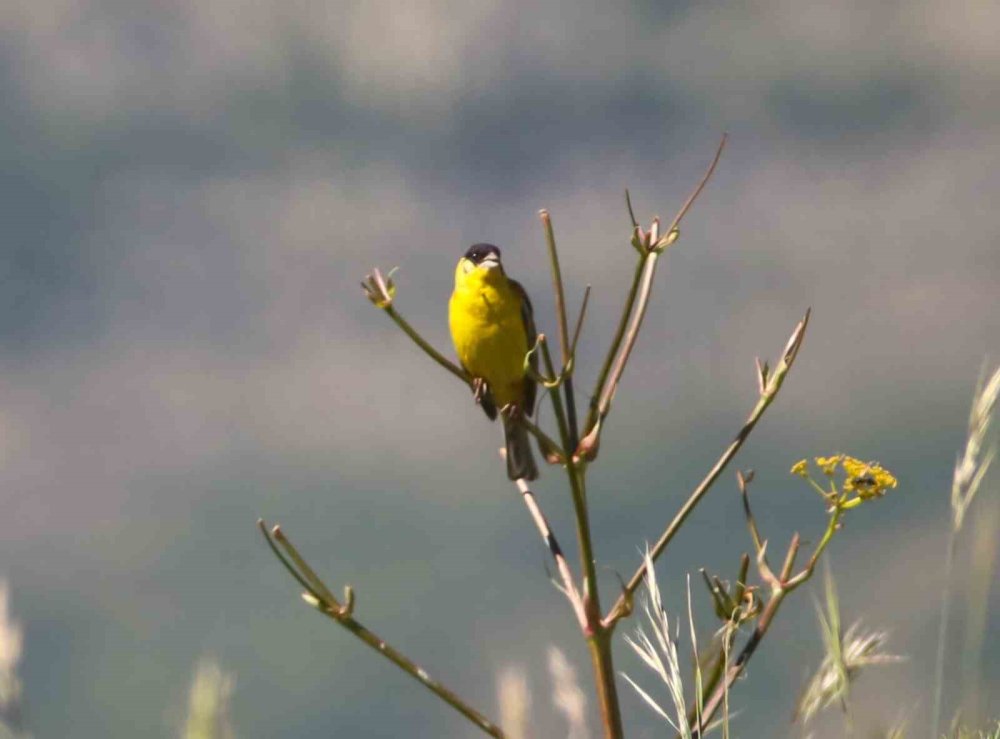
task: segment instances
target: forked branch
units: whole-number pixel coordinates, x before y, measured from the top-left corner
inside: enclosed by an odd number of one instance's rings
[[[277,525],[269,530],[262,518],[258,523],[258,527],[275,556],[304,589],[303,599],[321,613],[335,621],[377,652],[393,663],[464,716],[486,734],[501,739],[505,736],[501,729],[472,707],[451,690],[430,677],[425,670],[365,627],[353,617],[354,603],[353,590],[347,585],[343,604],[339,601],[308,564]]]
[[[700,181],[675,216],[668,229],[661,231],[659,219],[655,219],[649,231],[643,230],[636,222],[629,193],[626,189],[626,201],[633,226],[632,244],[639,254],[634,277],[615,334],[596,383],[584,432],[586,437],[581,443],[581,456],[593,458],[599,445],[600,426],[610,409],[610,405],[638,336],[648,305],[658,257],[679,237],[679,227],[682,220],[702,191],[714,172],[725,146],[728,136],[724,134],[711,163]]]
[[[786,553],[780,574],[776,576],[768,565],[766,555],[766,542],[760,535],[749,504],[748,484],[752,478],[737,472],[737,482],[743,502],[744,512],[757,555],[758,575],[769,587],[770,595],[757,620],[753,630],[732,664],[726,668],[724,674],[704,704],[700,720],[691,726],[691,738],[700,739],[710,726],[713,717],[727,697],[729,689],[741,675],[769,629],[784,599],[792,592],[812,577],[818,560],[829,544],[839,527],[844,508],[837,506],[830,514],[826,530],[814,549],[806,566],[799,573],[793,574],[794,563],[801,544],[798,532],[794,533]]]
[[[795,360],[804,338],[810,314],[809,310],[795,328],[774,371],[764,378],[758,400],[743,426],[713,467],[684,503],[650,551],[651,558],[654,562],[660,556],[684,522],[742,446],[764,413],[774,400]],[[625,614],[627,602],[641,584],[647,573],[646,565],[643,561],[634,574],[604,620],[605,625],[610,627]]]

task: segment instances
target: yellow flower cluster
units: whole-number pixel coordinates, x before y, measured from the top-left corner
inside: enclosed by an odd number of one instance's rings
[[[883,496],[888,490],[897,487],[897,480],[891,473],[876,462],[866,462],[844,454],[826,457],[816,456],[814,462],[827,477],[833,478],[839,467],[843,472],[845,478],[842,489],[840,505],[851,508],[863,501]],[[810,480],[809,461],[803,458],[792,466],[790,473]],[[837,496],[835,485],[829,492],[824,494],[830,500]],[[813,481],[814,487],[818,485]]]
[[[845,457],[842,464],[846,477],[844,485],[844,491],[856,493],[861,499],[865,500],[882,496],[888,489],[897,487],[897,479],[888,471],[875,462],[866,463],[852,457]]]
[[[824,474],[831,477],[835,474],[837,466],[846,458],[844,454],[828,457],[816,457],[815,459],[816,463],[822,470]]]

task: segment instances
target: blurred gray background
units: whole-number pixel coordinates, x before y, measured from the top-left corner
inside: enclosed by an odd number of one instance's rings
[[[784,391],[737,461],[758,471],[753,492],[761,525],[778,549],[795,530],[815,541],[826,521],[819,500],[787,470],[798,457],[842,451],[883,462],[901,481],[887,498],[853,512],[831,549],[845,615],[893,632],[889,648],[912,659],[863,676],[854,693],[861,730],[907,716],[919,735],[927,719],[951,473],[981,363],[1000,358],[1000,97],[1000,6],[980,0],[688,2],[277,2],[266,0],[16,0],[0,4],[0,506],[0,572],[11,584],[10,610],[24,626],[25,723],[37,737],[175,736],[183,722],[188,684],[198,656],[212,654],[237,677],[231,712],[239,737],[476,737],[464,720],[303,603],[253,527],[258,515],[280,523],[334,586],[355,585],[360,618],[494,716],[497,672],[518,665],[529,674],[538,736],[566,735],[544,662],[548,645],[563,648],[590,693],[589,663],[565,602],[546,580],[546,553],[495,454],[500,439],[457,382],[422,356],[362,295],[357,282],[371,266],[398,267],[399,310],[450,355],[445,309],[457,256],[475,240],[500,244],[507,267],[533,294],[542,330],[555,333],[538,208],[551,209],[573,308],[588,282],[594,289],[578,372],[581,395],[591,386],[633,268],[623,187],[630,186],[639,218],[671,217],[700,176],[724,130],[732,137],[719,169],[663,263],[648,319],[593,469],[590,497],[605,601],[730,439],[755,399],[754,356],[776,357],[807,305],[815,311],[804,349]],[[791,599],[735,695],[738,737],[800,736],[789,720],[799,688],[822,654],[809,593]],[[664,558],[659,574],[679,612],[684,574],[706,565],[729,576],[748,540],[729,471]],[[978,683],[981,706],[1000,703],[996,642],[988,637],[981,675],[960,669],[970,544],[962,541],[946,706]],[[571,509],[560,475],[549,469],[537,493],[567,549],[573,550]],[[666,727],[622,684],[629,736],[664,736]],[[968,527],[996,518],[997,474],[990,476]],[[617,664],[665,701],[663,689],[619,643]],[[834,715],[818,734],[839,737],[843,723]]]

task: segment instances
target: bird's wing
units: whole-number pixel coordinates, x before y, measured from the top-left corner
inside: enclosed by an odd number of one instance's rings
[[[521,284],[514,280],[509,280],[509,284],[519,297],[522,321],[523,321],[529,349],[535,344],[537,337],[537,332],[533,316],[533,308],[527,293]],[[533,413],[537,389],[536,381],[529,377],[525,377],[525,393],[523,411],[529,416]],[[530,367],[537,372],[538,366],[538,355],[536,351],[530,358]]]

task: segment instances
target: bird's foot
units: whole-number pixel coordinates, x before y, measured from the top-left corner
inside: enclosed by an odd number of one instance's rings
[[[510,403],[501,408],[501,414],[513,420],[517,419],[521,416],[522,410],[520,406],[514,403]]]
[[[481,405],[484,397],[488,391],[488,386],[485,380],[478,377],[473,379],[472,384],[474,400],[477,405]]]

